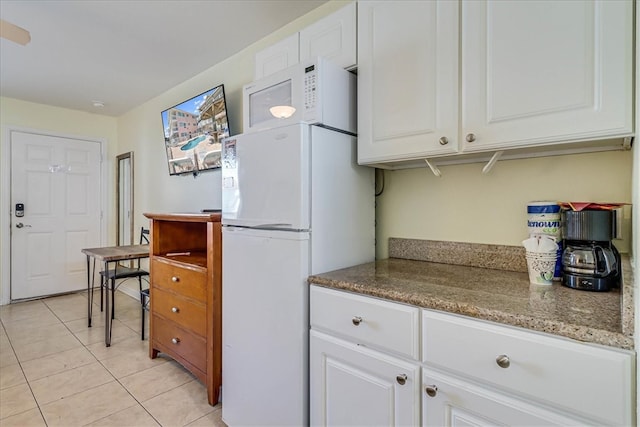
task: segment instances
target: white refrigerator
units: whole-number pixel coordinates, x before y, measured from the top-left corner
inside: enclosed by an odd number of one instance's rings
[[[356,137],[320,127],[301,123],[259,132],[231,137],[223,141],[222,196],[223,252],[222,285],[223,363],[222,382],[222,420],[230,426],[300,426],[308,424],[308,355],[309,309],[307,276],[372,261],[374,257],[374,184],[373,169],[357,166]]]

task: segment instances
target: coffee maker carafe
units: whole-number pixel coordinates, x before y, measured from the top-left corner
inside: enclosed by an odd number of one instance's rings
[[[613,211],[607,210],[594,210],[587,209],[580,211],[564,211],[562,215],[565,246],[562,256],[563,276],[563,285],[576,289],[596,291],[608,291],[615,287],[619,287],[621,267],[620,255],[611,241],[615,233],[615,217]]]

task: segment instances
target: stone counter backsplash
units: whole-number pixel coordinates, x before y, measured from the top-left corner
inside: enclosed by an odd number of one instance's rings
[[[527,272],[527,267],[524,247],[456,242],[411,239],[395,238],[389,238],[389,257],[464,266],[486,268],[509,271],[522,272]]]

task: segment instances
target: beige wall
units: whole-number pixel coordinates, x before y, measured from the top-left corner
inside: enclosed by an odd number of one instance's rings
[[[633,156],[631,151],[619,151],[517,160],[499,161],[487,175],[481,173],[483,163],[446,166],[440,167],[443,177],[437,178],[427,168],[396,171],[385,171],[385,186],[383,194],[377,198],[377,258],[388,257],[387,242],[389,237],[396,237],[511,245],[518,245],[527,237],[526,206],[529,201],[540,200],[617,202],[632,203],[631,177]],[[629,251],[630,239],[631,209],[625,209],[624,227],[626,238],[616,242],[617,248],[625,253]]]

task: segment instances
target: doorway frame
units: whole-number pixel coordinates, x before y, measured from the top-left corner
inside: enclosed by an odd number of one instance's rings
[[[101,185],[100,210],[101,214],[100,237],[100,244],[104,245],[107,234],[107,225],[110,219],[109,210],[107,209],[108,195],[110,190],[107,173],[109,168],[105,164],[107,145],[106,138],[97,138],[17,126],[5,125],[2,129],[2,144],[0,144],[0,206],[4,206],[0,210],[0,258],[0,305],[11,304],[11,217],[14,209],[10,206],[11,182],[11,138],[13,132],[29,133],[38,135],[94,142],[100,144],[100,175]]]

